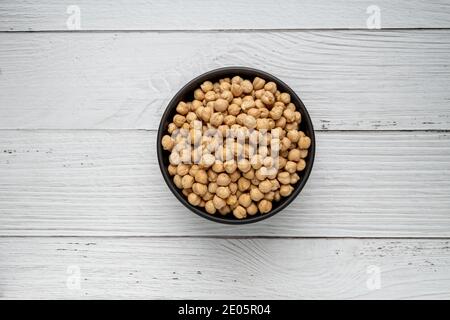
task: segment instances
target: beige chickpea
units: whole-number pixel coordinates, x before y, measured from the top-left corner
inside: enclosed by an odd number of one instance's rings
[[[274,197],[274,201],[279,201],[281,198],[280,192],[279,191],[275,191]]]
[[[263,167],[261,167],[261,168],[255,171],[255,178],[261,181],[265,180],[267,176],[267,168]]]
[[[231,192],[229,188],[227,187],[221,186],[219,187],[218,187],[216,191],[216,195],[217,195],[223,199],[227,199],[231,194]]]
[[[174,133],[177,128],[177,127],[174,123],[170,123],[168,126],[168,133],[170,134]]]
[[[214,102],[214,107],[215,111],[219,112],[223,112],[227,110],[229,105],[227,100],[220,98]]]
[[[304,159],[300,159],[297,163],[296,168],[297,171],[303,171],[305,169],[306,165],[306,163]]]
[[[213,112],[211,107],[206,107],[202,109],[201,110],[200,118],[204,121],[207,122],[209,122],[210,119]]]
[[[178,187],[176,188],[182,189],[182,177],[178,175],[175,175],[173,178],[174,184]]]
[[[256,90],[254,93],[255,98],[261,100],[262,103],[263,101],[261,99],[265,92],[265,90],[263,89],[259,89],[261,90]]]
[[[238,199],[240,205],[241,205],[246,208],[251,205],[252,201],[249,193],[244,193],[240,195]]]
[[[291,102],[291,98],[289,94],[287,93],[281,93],[280,98],[279,100],[285,104],[287,105],[288,104]]]
[[[296,122],[291,122],[293,123],[287,123],[284,129],[287,131],[293,130],[297,130],[299,126],[298,125]]]
[[[256,187],[257,186],[258,186],[261,181],[262,180],[260,180],[255,177],[252,179],[251,180],[251,184]]]
[[[232,194],[235,194],[238,189],[238,184],[235,182],[231,182],[229,186],[227,187],[229,187]]]
[[[189,175],[193,176],[194,178],[195,176],[195,175],[200,169],[200,167],[198,165],[194,164],[194,166],[193,164],[189,170]]]
[[[288,172],[284,171],[279,173],[278,172],[277,180],[282,184],[289,184],[290,182],[290,174]]]
[[[275,83],[273,82],[267,82],[264,87],[265,90],[272,93],[273,94],[275,94],[277,90],[277,87]]]
[[[272,185],[271,191],[275,191],[279,189],[280,187],[279,181],[276,179],[271,179],[270,181]]]
[[[227,115],[226,117],[225,115],[223,122],[228,126],[230,126],[236,123],[236,117],[233,115]]]
[[[300,150],[298,149],[292,149],[291,151],[290,149],[288,156],[288,160],[296,162],[298,162],[301,158]]]
[[[221,173],[224,172],[224,166],[223,162],[215,160],[217,161],[213,164],[212,169],[213,171],[217,173]]]
[[[231,78],[231,82],[232,84],[235,83],[239,84],[244,80],[239,76],[235,76]]]
[[[246,208],[247,212],[247,214],[252,216],[254,215],[258,212],[258,208],[255,203],[253,203],[248,207]]]
[[[205,209],[208,213],[213,214],[215,214],[216,213],[216,209],[214,204],[212,200],[210,200],[205,203]]]
[[[261,115],[261,110],[258,108],[251,108],[247,110],[247,115],[251,116],[255,118],[259,118]]]
[[[227,108],[230,102],[231,103],[234,97],[231,91],[227,90],[223,91],[220,95],[220,98],[225,100],[226,102],[227,100]]]
[[[192,189],[194,193],[202,197],[205,195],[208,190],[206,185],[204,184],[199,183],[195,183],[192,185]]]
[[[223,122],[224,118],[222,114],[218,112],[211,114],[210,122],[213,126],[217,127],[221,125]]]
[[[295,173],[297,170],[297,163],[293,161],[287,161],[287,162],[284,168],[288,173]]]
[[[265,194],[264,195],[264,199],[269,201],[273,201],[275,196],[275,192],[271,191]]]
[[[290,130],[289,132],[288,130],[287,136],[291,142],[296,143],[299,141],[300,137],[300,133],[296,130]]]
[[[276,119],[275,125],[280,128],[285,128],[287,121],[286,123],[286,118],[283,116],[281,117],[277,120]]]
[[[275,102],[275,98],[273,94],[269,91],[265,91],[263,95],[262,95],[260,99],[264,104],[269,106],[274,104],[273,103]]]
[[[292,174],[290,176],[290,183],[292,184],[296,184],[300,179],[299,175],[296,173]]]
[[[190,193],[188,196],[188,202],[193,205],[196,206],[200,205],[201,199],[198,195],[194,193]]]
[[[232,206],[233,206],[238,203],[238,199],[236,195],[232,194],[228,196],[226,200],[227,205]]]
[[[250,188],[250,180],[249,180],[244,177],[240,177],[237,182],[238,188],[242,193]]]
[[[207,184],[208,182],[208,177],[206,171],[202,169],[201,169],[196,172],[194,177],[196,182],[198,182],[202,184]]]
[[[264,79],[257,77],[255,77],[252,84],[253,84],[253,88],[254,90],[258,90],[263,89],[266,82]]]
[[[242,95],[243,91],[243,89],[240,85],[236,83],[232,83],[230,91],[231,91],[234,96],[234,97],[238,97]]]
[[[238,105],[234,103],[233,102],[230,106],[229,104],[228,111],[229,115],[237,116],[240,112],[241,111],[241,107]]]
[[[208,181],[212,182],[216,182],[218,175],[218,173],[214,172],[211,167],[210,169],[208,169],[207,173],[208,177]]]
[[[215,157],[213,155],[209,154],[204,154],[201,156],[201,160],[200,163],[201,163],[203,167],[208,168],[213,165],[215,161]]]
[[[311,143],[311,139],[309,137],[305,136],[299,139],[298,145],[300,149],[308,149],[310,147]]]
[[[300,158],[302,158],[302,159],[306,158],[308,154],[308,150],[306,149],[301,149],[300,152]]]
[[[236,118],[236,120],[237,124],[243,126],[244,124],[244,122],[247,116],[245,113],[243,113],[239,114]]]
[[[169,160],[170,164],[175,165],[179,165],[181,163],[181,159],[179,154],[178,152],[174,152],[172,151],[169,157]]]
[[[207,103],[208,102],[216,100],[216,92],[212,91],[209,91],[204,94],[204,99]]]
[[[186,117],[183,116],[179,114],[176,114],[173,118],[173,122],[177,127],[181,127],[186,121]]]
[[[251,115],[247,115],[244,119],[244,125],[249,129],[253,129],[255,128],[257,123],[256,119],[252,116]]]
[[[166,150],[171,151],[173,148],[175,143],[173,139],[168,135],[164,135],[162,139],[162,145],[164,150]]]
[[[291,109],[286,109],[285,111],[284,109],[283,116],[286,118],[287,122],[293,122],[295,119],[295,115],[294,111],[290,110]]]
[[[253,156],[250,161],[252,168],[256,170],[262,167],[263,163],[263,159],[261,155],[257,154]]]
[[[194,97],[196,100],[203,101],[201,100],[205,99],[205,93],[200,89],[196,89],[194,92]]]
[[[197,114],[194,112],[188,112],[188,113],[185,118],[185,119],[187,122],[189,124],[198,119]],[[184,126],[187,123],[183,123],[183,128]],[[183,119],[179,120],[182,121],[182,120]],[[190,126],[189,127],[190,129]]]
[[[177,166],[170,164],[169,163],[168,170],[169,174],[172,176],[176,174],[177,172]]]
[[[243,93],[248,94],[252,92],[253,91],[253,87],[252,83],[248,80],[245,80],[241,82],[241,86],[243,91]]]
[[[220,209],[226,205],[226,204],[225,200],[216,195],[215,195],[212,200],[214,205],[216,209]]]
[[[248,159],[240,159],[238,162],[238,167],[240,171],[244,173],[247,172],[251,169],[251,165]]]
[[[263,180],[265,181],[261,181],[261,182],[258,186],[259,190],[263,193],[267,193],[271,191],[272,187],[272,183],[268,180]]]
[[[228,174],[224,173],[220,173],[217,178],[217,180],[216,182],[218,186],[228,186],[230,184],[231,180],[231,179]]]
[[[264,194],[259,190],[261,189],[256,188],[252,188],[250,192],[251,201],[252,200],[257,202],[264,198]]]
[[[206,81],[201,85],[200,86],[201,90],[206,93],[206,92],[211,91],[214,89],[214,86],[212,82],[210,81]]]
[[[245,208],[241,206],[237,206],[233,211],[233,215],[238,219],[242,219],[246,217],[247,216],[247,212]]]
[[[238,180],[241,176],[240,172],[238,171],[240,170],[236,170],[232,173],[228,175],[230,176],[232,182],[234,182],[238,181]]]
[[[179,102],[176,108],[176,110],[179,114],[184,115],[186,115],[189,111],[189,107],[185,102],[181,101],[182,102]]]
[[[219,90],[223,92],[225,91],[229,91],[231,87],[231,84],[228,82],[227,82],[224,81],[219,84]]]
[[[179,164],[177,167],[177,174],[181,176],[184,176],[188,174],[190,169],[190,166],[186,164]]]
[[[272,208],[272,203],[270,201],[263,199],[265,200],[261,200],[258,204],[258,208],[261,213],[268,213]]]
[[[227,205],[224,206],[218,210],[221,215],[226,215],[231,212],[231,208]]]
[[[230,173],[234,172],[237,168],[237,163],[233,160],[229,160],[224,163],[224,168],[226,172],[230,174]]]
[[[271,126],[270,124],[270,120],[266,118],[259,118],[261,119],[257,119],[257,121],[256,126],[257,130],[269,130]]]
[[[215,194],[218,187],[217,183],[213,182],[210,182],[208,185],[208,192],[214,194]]]
[[[214,195],[207,191],[203,196],[202,198],[205,202],[206,201],[212,200]]]
[[[281,196],[286,197],[290,195],[294,189],[291,185],[282,185],[280,188],[279,192]]]

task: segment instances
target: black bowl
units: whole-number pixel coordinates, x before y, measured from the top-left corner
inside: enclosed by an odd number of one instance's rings
[[[309,115],[303,103],[293,90],[283,82],[272,75],[262,71],[245,67],[225,67],[207,72],[197,77],[184,86],[172,99],[168,105],[163,115],[159,126],[157,138],[157,152],[159,165],[165,181],[169,188],[179,201],[187,208],[202,217],[217,222],[231,224],[243,224],[261,221],[274,215],[289,205],[298,195],[306,183],[312,169],[315,155],[315,137],[312,123]],[[168,172],[169,158],[169,152],[164,150],[161,145],[161,139],[167,132],[167,128],[173,117],[176,113],[176,107],[180,101],[189,101],[193,100],[193,93],[203,82],[208,80],[213,82],[226,77],[232,77],[238,75],[251,81],[257,76],[262,78],[267,81],[272,81],[276,83],[280,91],[289,93],[293,102],[302,115],[302,120],[299,128],[311,138],[311,143],[306,160],[306,168],[302,171],[298,173],[300,177],[299,181],[294,186],[294,191],[287,197],[282,197],[280,201],[272,203],[273,207],[269,213],[263,214],[257,214],[240,220],[235,218],[231,213],[225,216],[218,214],[212,215],[208,213],[202,208],[191,205],[183,194],[181,190],[177,188]]]

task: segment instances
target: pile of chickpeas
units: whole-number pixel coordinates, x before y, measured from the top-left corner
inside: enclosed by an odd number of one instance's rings
[[[192,101],[179,102],[176,109],[177,113],[173,118],[161,142],[164,150],[170,151],[168,171],[173,178],[174,184],[180,189],[190,204],[204,208],[210,214],[233,215],[237,220],[258,214],[264,214],[272,211],[272,202],[288,196],[294,191],[293,185],[300,180],[299,172],[305,169],[308,150],[311,144],[311,139],[298,129],[303,117],[292,102],[289,94],[278,90],[275,83],[256,77],[252,81],[236,76],[222,79],[217,82],[206,81],[195,90]],[[230,136],[237,137],[237,141],[228,140]]]

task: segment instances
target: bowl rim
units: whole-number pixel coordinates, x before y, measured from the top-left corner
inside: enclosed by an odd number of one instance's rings
[[[221,223],[235,225],[253,223],[267,219],[278,213],[287,207],[300,193],[304,187],[309,177],[313,167],[315,154],[316,143],[314,129],[310,116],[305,106],[293,89],[280,79],[264,71],[249,67],[239,66],[229,66],[210,70],[192,79],[179,90],[169,102],[161,118],[158,129],[156,145],[157,145],[157,155],[159,167],[165,182],[171,191],[175,196],[186,208],[200,216],[209,220]],[[281,84],[290,95],[297,109],[299,108],[302,116],[302,122],[306,122],[306,126],[310,128],[310,132],[311,145],[308,151],[308,155],[309,159],[303,172],[300,182],[289,196],[284,198],[275,209],[266,214],[261,214],[248,217],[244,219],[227,219],[218,214],[214,215],[208,213],[202,208],[191,205],[185,197],[181,193],[175,185],[166,168],[163,161],[164,151],[160,142],[164,134],[166,134],[165,125],[173,109],[174,110],[183,97],[188,94],[205,81],[232,75],[239,75],[240,72],[249,73],[262,78],[267,81],[274,81],[277,85]]]

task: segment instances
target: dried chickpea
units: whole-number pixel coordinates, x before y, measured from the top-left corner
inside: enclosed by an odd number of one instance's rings
[[[237,196],[233,194],[229,196],[226,200],[227,205],[232,206],[236,205],[238,202]]]
[[[252,200],[257,202],[264,198],[264,194],[258,188],[254,188],[250,191],[250,195],[251,199]]]
[[[186,175],[182,177],[181,184],[184,189],[187,189],[192,188],[192,187],[194,183],[194,179],[193,177],[189,175]]]
[[[205,209],[208,213],[212,214],[215,214],[216,213],[216,209],[212,200],[210,200],[205,203]]]
[[[198,182],[202,184],[207,184],[208,182],[208,178],[207,174],[205,170],[204,170],[201,169],[196,172],[194,177],[196,182]]]
[[[234,97],[238,97],[242,95],[243,91],[243,88],[238,84],[237,83],[233,83],[230,90],[234,96]]]
[[[251,203],[252,201],[249,193],[244,193],[240,195],[238,199],[240,205],[241,205],[246,208],[251,205]]]
[[[177,173],[177,166],[175,166],[171,164],[168,166],[168,170],[169,174],[173,176],[174,175]]]
[[[194,193],[202,197],[206,194],[207,190],[208,190],[206,185],[204,184],[199,183],[195,183],[192,185],[192,189]]]
[[[201,199],[198,195],[194,193],[190,193],[188,196],[188,202],[193,205],[196,206],[200,205]]]
[[[218,210],[220,214],[225,215],[231,212],[231,208],[227,205],[224,206],[220,209]]]
[[[215,194],[218,187],[217,183],[213,182],[212,182],[208,184],[208,192],[213,193],[211,194]]]
[[[261,213],[265,213],[269,212],[272,208],[272,203],[270,201],[263,199],[265,200],[261,200],[258,204],[258,208]]]
[[[237,116],[240,112],[241,111],[241,107],[238,105],[234,103],[233,102],[230,106],[229,104],[228,111],[229,115]]]
[[[216,209],[220,209],[226,205],[226,204],[225,200],[216,195],[215,195],[212,200],[214,205]]]
[[[258,186],[259,190],[263,193],[267,193],[271,191],[272,189],[272,184],[269,180],[265,180],[261,182],[260,182]]]
[[[227,110],[229,105],[227,100],[220,98],[215,101],[214,106],[215,111],[219,112],[223,112]]]
[[[200,101],[204,99],[205,99],[205,93],[200,89],[196,89],[194,92],[194,97],[195,99]]]
[[[298,144],[299,148],[302,149],[308,149],[310,147],[311,143],[311,139],[309,137],[305,136],[304,137],[300,137]]]
[[[285,166],[284,169],[289,173],[295,173],[297,170],[297,165],[296,163],[292,161],[288,161]]]
[[[216,193],[219,197],[223,199],[227,199],[231,194],[230,188],[221,186],[217,188]]]
[[[290,182],[290,174],[288,172],[284,171],[285,172],[280,172],[277,177],[278,181],[282,184],[289,184]]]
[[[280,94],[280,98],[279,100],[285,104],[288,105],[290,103],[291,99],[290,95],[287,93],[282,93]]]
[[[218,186],[228,186],[230,184],[231,180],[230,176],[228,174],[224,173],[220,173],[217,178],[217,180],[216,182]]]
[[[219,173],[220,173],[224,171],[224,166],[223,162],[215,160],[217,161],[213,164],[212,169],[214,172]]]
[[[178,114],[173,117],[173,122],[177,127],[181,127],[186,121],[186,117],[183,116],[179,114]]]
[[[265,90],[273,94],[274,95],[276,93],[277,89],[277,87],[275,83],[273,82],[269,82],[265,84],[264,89]]]
[[[301,159],[301,154],[299,149],[292,149],[291,151],[290,149],[288,156],[288,160],[292,161],[297,162]]]
[[[233,211],[233,215],[238,219],[242,219],[246,217],[247,216],[247,212],[245,208],[241,206],[237,206]]]
[[[249,215],[254,215],[258,212],[258,208],[255,203],[253,203],[247,208],[246,208],[248,216]]]
[[[253,81],[253,86],[254,90],[259,90],[264,88],[265,83],[266,83],[264,79],[257,77],[255,77]]]
[[[164,150],[172,151],[171,150],[173,149],[175,141],[168,135],[164,135],[162,139],[162,145]]]
[[[286,197],[290,195],[294,189],[291,185],[282,185],[280,188],[279,192],[281,196]]]
[[[275,102],[275,98],[273,94],[269,91],[265,91],[263,95],[261,96],[261,100],[264,104],[269,106],[274,104],[273,103]]]
[[[231,181],[234,182],[238,181],[238,180],[241,176],[240,172],[237,170],[234,171],[234,172],[230,174]]]
[[[238,187],[238,191],[239,189],[242,193],[250,188],[250,180],[249,180],[244,177],[240,177],[242,178],[239,178],[237,183]]]
[[[245,80],[241,82],[241,86],[243,91],[243,93],[248,94],[252,92],[253,91],[253,87],[252,83],[248,80]]]
[[[249,161],[246,159],[242,159],[238,161],[238,166],[239,170],[243,172],[243,173],[247,172],[251,169],[251,165]]]
[[[300,159],[297,164],[296,166],[296,170],[299,171],[303,171],[305,169],[306,165],[306,163],[304,159]]]

